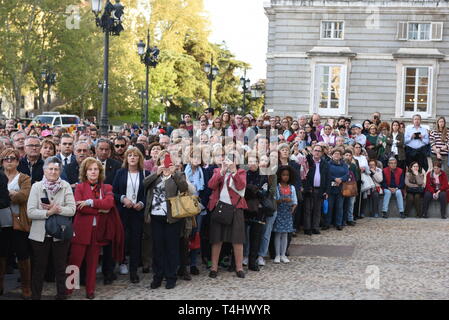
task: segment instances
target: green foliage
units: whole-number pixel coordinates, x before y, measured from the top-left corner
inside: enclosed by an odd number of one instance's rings
[[[203,0],[151,0],[151,24],[138,9],[136,0],[125,2],[124,32],[118,37],[110,36],[109,87],[109,116],[120,121],[126,115],[140,122],[141,110],[141,99],[138,92],[144,89],[145,77],[145,68],[137,54],[137,44],[140,39],[146,41],[147,29],[151,32],[151,46],[157,45],[161,51],[159,65],[150,69],[150,121],[159,121],[160,114],[165,112],[165,101],[169,102],[168,119],[176,123],[183,112],[202,113],[209,100],[209,82],[203,70],[205,64],[212,59],[219,68],[219,75],[213,83],[213,107],[223,110],[225,106],[235,111],[242,103],[242,95],[239,89],[239,73],[250,65],[236,59],[224,44],[209,44],[209,21],[204,13]],[[77,0],[43,0],[39,1],[25,0],[0,0],[0,42],[0,82],[2,93],[10,98],[18,108],[20,104],[20,96],[32,92],[39,100],[39,109],[56,108],[83,116],[89,114],[98,114],[101,107],[102,95],[98,88],[98,83],[103,77],[103,33],[96,25],[90,9],[90,1]],[[58,98],[50,107],[44,104],[46,86],[39,75],[45,68],[57,73],[57,82],[53,88]],[[78,30],[67,28],[67,22],[73,22],[73,16],[66,15],[68,5],[79,5],[80,21]],[[261,103],[247,101],[253,109],[261,109]]]

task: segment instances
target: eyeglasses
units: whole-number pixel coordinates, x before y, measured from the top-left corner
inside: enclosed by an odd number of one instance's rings
[[[116,143],[115,148],[125,148],[126,145],[125,144],[121,145],[123,144],[117,144]]]
[[[76,150],[78,152],[76,153],[81,153],[82,152],[86,153],[89,151],[86,149],[80,149]]]
[[[25,138],[17,138],[19,139],[14,139],[15,142],[21,141],[25,141]]]
[[[2,159],[3,161],[12,162],[18,160],[16,157],[6,157]]]
[[[26,145],[26,147],[33,148],[38,148],[42,146],[39,144],[29,144],[31,145]]]

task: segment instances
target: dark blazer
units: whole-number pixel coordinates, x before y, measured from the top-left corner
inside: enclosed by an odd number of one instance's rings
[[[77,161],[73,161],[75,162],[72,162],[66,166],[65,166],[61,175],[61,179],[67,181],[70,185],[75,184],[79,182],[79,165]]]
[[[105,166],[106,170],[105,171],[105,179],[104,183],[106,184],[110,184],[112,185],[117,172],[121,167],[121,166],[120,162],[117,161],[110,158],[109,157],[106,161],[106,165]]]
[[[31,175],[29,164],[28,166],[28,161],[27,156],[24,156],[19,162],[18,168],[17,169],[18,171],[27,175],[31,177],[31,184],[34,184],[34,182],[38,182],[42,180],[44,175],[44,171],[43,168],[44,162],[40,156],[39,160],[32,166],[32,173]]]
[[[120,200],[122,195],[126,195],[128,179],[128,168],[120,168],[117,172],[113,181],[113,188],[114,198],[118,209],[120,214],[129,213],[136,214],[136,211],[133,209],[129,209],[124,207]],[[146,200],[144,190],[144,183],[143,183],[145,176],[149,175],[150,173],[146,171],[141,171],[139,175],[139,187],[137,196],[136,203],[141,202],[143,203],[145,208]],[[143,214],[144,210],[144,209],[138,212]]]
[[[71,163],[76,162],[76,156],[72,153],[71,157],[70,158],[70,164],[73,164]],[[59,153],[55,156],[58,158],[62,161],[62,157],[60,153]],[[62,164],[64,168],[64,161]]]
[[[9,207],[10,205],[11,200],[10,200],[8,188],[8,179],[4,173],[2,172],[0,172],[0,207],[1,209]]]
[[[319,191],[320,195],[325,193],[329,193],[328,187],[329,171],[329,167],[328,162],[321,158],[320,164],[319,169],[320,167],[320,187]],[[315,162],[310,154],[307,159],[309,166],[309,170],[306,177],[304,185],[304,191],[310,193],[308,192],[312,192],[314,182],[314,178],[316,170]]]
[[[406,156],[405,155],[404,133],[399,132],[397,136],[398,144],[397,142],[398,152],[398,160],[401,161],[405,160]],[[385,154],[387,154],[391,152],[393,141],[393,136],[391,132],[387,137],[386,144]]]

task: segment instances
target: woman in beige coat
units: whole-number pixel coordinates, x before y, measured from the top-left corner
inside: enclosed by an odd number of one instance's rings
[[[65,273],[70,240],[61,241],[46,234],[45,223],[47,218],[55,214],[71,217],[75,215],[76,206],[72,188],[68,182],[61,180],[60,176],[62,168],[62,161],[56,157],[50,157],[45,160],[44,167],[44,177],[42,181],[33,184],[28,202],[28,216],[32,221],[29,239],[31,240],[33,256],[32,287],[32,300],[40,300],[43,286],[43,282],[49,254],[52,252],[55,272],[56,276],[57,294],[54,299],[61,300],[66,299]],[[40,200],[48,197],[50,204],[45,204]]]

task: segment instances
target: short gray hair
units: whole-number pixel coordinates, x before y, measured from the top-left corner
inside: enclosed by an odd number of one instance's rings
[[[47,167],[51,164],[57,164],[60,169],[62,169],[62,160],[55,156],[54,156],[47,158],[44,163],[43,168],[43,169],[47,169]]]
[[[39,137],[35,136],[26,136],[25,140],[25,144],[28,140],[33,139],[39,140],[40,144],[41,143],[41,139],[40,141]]]
[[[14,139],[15,136],[19,134],[25,134],[23,135],[27,136],[25,132],[21,130],[15,132],[11,135],[11,139]]]

